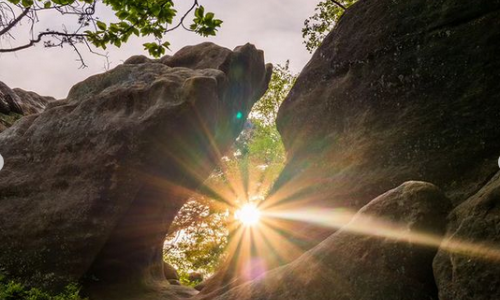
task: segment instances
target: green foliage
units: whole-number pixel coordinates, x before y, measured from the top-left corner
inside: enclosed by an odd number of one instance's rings
[[[11,112],[11,113],[7,115],[5,114],[0,113],[0,124],[3,124],[4,126],[9,127],[13,125],[16,121],[20,119],[23,115],[16,113]]]
[[[177,12],[174,8],[174,1],[166,0],[142,1],[129,1],[125,2],[117,0],[103,0],[106,5],[111,6],[120,21],[116,23],[105,24],[103,23],[99,26],[97,31],[86,31],[89,40],[95,45],[104,49],[110,43],[120,48],[121,42],[127,42],[131,35],[140,36],[153,36],[157,41],[143,44],[145,48],[153,57],[158,57],[164,54],[166,49],[170,46],[170,42],[162,42],[161,39],[165,33],[169,31],[168,26],[172,24]],[[222,20],[214,19],[214,13],[208,13],[204,15],[204,6],[200,6],[195,9],[195,17],[191,26],[191,30],[203,36],[215,35],[218,27],[222,24]]]
[[[252,138],[248,142],[248,146],[249,156],[257,161],[267,165],[275,163],[282,164],[285,159],[285,153],[281,138],[281,137],[275,126],[267,124],[260,120],[252,120],[255,127]]]
[[[106,23],[94,16],[97,0],[8,0],[11,4],[19,6],[25,9],[29,9],[33,14],[45,9],[55,9],[62,13],[69,13],[78,15],[80,28],[90,28],[81,32],[77,31],[72,33],[64,32],[46,32],[49,36],[59,37],[61,42],[57,45],[68,43],[73,46],[77,42],[87,41],[99,48],[106,49],[110,44],[118,47],[127,42],[131,36],[146,37],[154,38],[154,42],[148,42],[143,45],[150,55],[157,57],[162,56],[171,44],[167,41],[161,41],[165,34],[170,31],[182,27],[203,36],[215,35],[222,22],[214,16],[212,12],[205,13],[205,9],[195,0],[192,6],[184,15],[180,16],[180,21],[174,26],[174,19],[179,15],[172,0],[150,0],[146,1],[136,0],[121,1],[117,0],[102,0],[103,4],[110,7],[115,13],[117,21]],[[190,29],[186,28],[183,22],[194,9],[194,18]],[[7,24],[15,20],[15,16],[6,22]],[[48,42],[45,46],[54,46],[55,44]],[[1,10],[5,10],[2,5]]]
[[[189,275],[186,273],[182,273],[180,274],[179,275],[179,281],[181,284],[182,285],[193,287],[194,287],[200,283],[199,281],[192,281],[189,279]]]
[[[264,96],[255,104],[250,115],[250,119],[259,121],[267,126],[271,126],[275,123],[279,107],[281,103],[285,98],[295,82],[296,77],[291,72],[289,68],[289,62],[288,59],[284,65],[277,64],[274,68],[268,90]]]
[[[204,192],[195,196],[180,210],[171,227],[165,243],[164,260],[178,270],[181,282],[186,285],[195,285],[196,281],[190,283],[188,273],[197,272],[204,274],[205,278],[217,270],[221,262],[225,258],[230,234],[234,224],[234,210],[240,205],[247,202],[256,202],[264,200],[268,190],[283,168],[285,160],[285,154],[283,145],[275,124],[278,108],[291,88],[296,78],[289,70],[289,61],[284,66],[278,65],[271,79],[268,91],[254,106],[246,125],[229,154],[223,160],[220,168],[214,172],[205,184]],[[248,185],[248,195],[244,195],[241,191],[235,193],[234,189],[243,190],[237,186]]]
[[[190,27],[190,29],[196,32],[205,37],[215,35],[218,27],[222,24],[222,20],[214,19],[214,14],[210,12],[204,15],[204,7],[200,5],[195,11],[195,17],[193,23]]]
[[[344,12],[344,9],[330,0],[323,0],[316,6],[314,15],[304,21],[304,26],[302,30],[302,34],[306,48],[310,52],[312,52],[321,45],[322,41],[340,19]],[[338,0],[338,2],[347,8],[358,1],[356,0]]]
[[[87,298],[82,298],[80,295],[80,288],[75,284],[71,284],[65,287],[64,291],[56,295],[52,295],[46,292],[36,288],[29,288],[18,282],[8,280],[6,276],[0,273],[0,300],[87,300]]]
[[[182,209],[178,214],[165,241],[164,260],[178,270],[179,275],[182,283],[186,285],[193,285],[197,282],[189,282],[189,273],[194,272],[199,272],[206,276],[212,274],[218,267],[227,245],[228,228],[227,230],[228,211],[222,209],[211,200],[201,196],[199,196],[185,204]]]

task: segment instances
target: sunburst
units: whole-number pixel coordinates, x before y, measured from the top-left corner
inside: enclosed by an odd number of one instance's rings
[[[239,209],[235,211],[235,219],[242,223],[242,225],[247,226],[254,226],[258,224],[260,220],[261,214],[260,210],[259,209],[255,204],[249,203],[244,205]]]

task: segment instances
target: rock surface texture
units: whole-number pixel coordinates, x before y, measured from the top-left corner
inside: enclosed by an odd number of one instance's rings
[[[450,213],[447,237],[434,260],[434,273],[439,289],[439,300],[481,300],[500,299],[500,173],[497,173],[493,179],[482,189],[476,194],[456,208]]]
[[[421,236],[437,237],[443,234],[445,227],[445,218],[451,208],[451,203],[438,188],[430,184],[421,182],[407,182],[397,188],[389,191],[373,200],[356,214],[349,224],[290,264],[274,270],[255,280],[231,290],[215,299],[220,300],[242,300],[246,299],[259,300],[271,299],[276,300],[314,300],[318,299],[341,300],[410,300],[437,299],[437,293],[432,274],[432,260],[438,248],[418,244],[423,240]]]
[[[208,43],[182,49],[167,61],[136,60],[119,66],[109,72],[91,77],[73,87],[66,100],[56,102],[41,114],[25,117],[0,135],[0,148],[7,164],[0,176],[0,266],[14,276],[21,277],[31,283],[49,283],[57,285],[83,278],[86,287],[96,299],[113,298],[109,290],[125,293],[129,290],[142,288],[164,278],[162,256],[164,237],[174,217],[187,198],[208,176],[238,135],[253,104],[266,91],[272,68],[264,64],[263,52],[249,44],[238,47],[233,51]]]
[[[23,116],[40,113],[46,108],[49,103],[55,100],[54,98],[40,96],[33,92],[25,91],[21,89],[10,89],[7,85],[0,81],[0,132],[15,124],[13,123]]]
[[[275,201],[280,202],[308,199],[310,204],[359,208],[377,195],[408,180],[423,180],[438,185],[456,205],[473,195],[498,169],[497,162],[500,146],[500,59],[500,0],[480,0],[471,5],[467,2],[454,0],[425,1],[361,0],[348,9],[335,28],[326,38],[299,76],[295,85],[279,110],[278,126],[290,159],[275,189]]]

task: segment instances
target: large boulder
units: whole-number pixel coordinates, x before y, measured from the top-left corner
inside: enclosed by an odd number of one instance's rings
[[[199,54],[195,58],[202,58],[206,49],[218,49],[221,59],[197,68],[193,60],[187,65],[177,64],[173,67],[159,61],[146,61],[120,65],[111,71],[91,77],[73,87],[66,100],[54,102],[42,114],[25,117],[0,135],[0,148],[5,159],[5,166],[0,175],[0,268],[29,283],[56,286],[83,278],[85,286],[98,299],[111,289],[123,293],[130,289],[164,280],[162,256],[164,238],[174,217],[191,193],[196,190],[212,171],[242,129],[251,107],[265,91],[270,77],[271,67],[264,64],[263,52],[249,44],[238,47],[233,51],[208,43],[181,49],[173,58],[186,52]]]
[[[27,91],[20,89],[11,89],[4,83],[0,81],[0,132],[1,132],[14,124],[19,119],[23,116],[40,113],[46,108],[49,103],[55,100],[54,98],[41,96],[33,92]]]
[[[373,200],[359,211],[348,224],[320,244],[289,264],[269,272],[257,279],[233,289],[214,299],[221,300],[239,300],[243,299],[262,300],[266,299],[281,300],[314,300],[318,299],[341,300],[410,300],[437,299],[437,292],[432,273],[432,261],[445,228],[445,218],[451,208],[451,203],[438,188],[429,183],[417,182],[407,182],[397,188],[389,191]],[[339,222],[332,216],[331,224]],[[212,298],[205,295],[204,299]]]
[[[497,169],[496,160],[500,152],[500,59],[500,0],[480,0],[471,2],[452,0],[425,1],[361,0],[349,8],[303,70],[290,93],[280,108],[277,123],[286,148],[289,160],[275,187],[272,200],[278,205],[292,204],[295,200],[312,205],[358,208],[380,193],[407,180],[421,180],[431,182],[442,188],[456,206],[476,192]]]
[[[439,291],[439,300],[481,300],[500,299],[500,171],[492,179],[484,188],[465,202],[453,210],[449,217],[447,236],[434,260],[434,272]]]

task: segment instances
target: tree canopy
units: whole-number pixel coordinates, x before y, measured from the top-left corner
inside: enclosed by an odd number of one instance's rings
[[[206,11],[204,7],[199,4],[199,0],[193,0],[192,5],[185,11],[180,13],[176,10],[174,0],[154,0],[148,1],[132,0],[128,1],[110,0],[8,0],[0,2],[0,41],[9,41],[14,40],[22,42],[14,46],[4,47],[0,44],[0,53],[13,52],[29,48],[41,42],[46,47],[62,47],[67,45],[73,48],[78,55],[83,67],[85,65],[77,45],[82,44],[91,52],[96,53],[92,48],[105,49],[111,45],[118,47],[125,43],[133,36],[151,38],[143,46],[151,56],[158,57],[164,54],[171,44],[165,37],[167,33],[180,28],[206,37],[215,35],[223,22],[215,17],[214,13]],[[358,0],[322,0],[318,4],[313,15],[304,21],[302,32],[306,49],[310,52],[314,51],[338,21],[346,9]],[[54,13],[63,16],[75,17],[75,22],[64,24],[62,28],[38,28],[42,20],[54,17]],[[103,21],[96,13],[96,8],[99,4],[109,7],[114,12],[115,20],[108,22]],[[13,33],[15,27],[25,23],[26,38],[19,37],[19,32]],[[192,20],[187,24],[188,19]]]
[[[315,14],[304,21],[304,26],[302,30],[302,34],[306,48],[309,52],[313,52],[319,46],[326,36],[340,19],[346,9],[358,0],[324,0],[319,2],[315,9]]]
[[[162,56],[171,44],[164,38],[165,34],[176,29],[181,28],[203,36],[215,35],[222,22],[211,12],[207,12],[204,7],[194,0],[192,6],[180,16],[175,8],[173,0],[152,0],[148,1],[134,0],[125,1],[113,0],[105,0],[101,1],[93,0],[8,0],[0,2],[0,38],[20,40],[22,38],[13,36],[13,29],[23,22],[28,22],[27,31],[27,39],[19,45],[11,47],[0,47],[0,53],[19,51],[33,46],[42,41],[45,47],[57,47],[69,45],[79,54],[76,44],[84,44],[92,51],[91,46],[104,49],[111,44],[118,47],[127,42],[131,36],[152,38],[152,40],[143,44],[145,49],[154,57]],[[53,12],[62,16],[74,16],[77,24],[67,24],[61,29],[48,28],[42,29],[36,27],[41,19],[53,17]],[[109,22],[102,21],[96,13],[97,5],[104,5],[112,8],[117,21]],[[191,15],[192,19],[191,24],[184,24]]]

